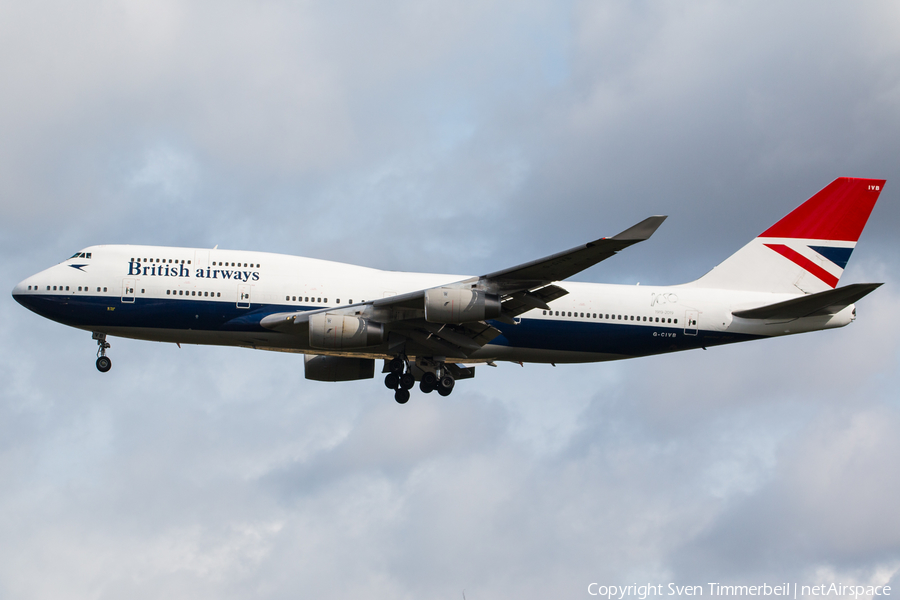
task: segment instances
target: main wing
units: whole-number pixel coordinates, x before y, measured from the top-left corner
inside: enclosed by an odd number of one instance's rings
[[[407,354],[420,354],[404,347],[411,344],[428,354],[465,359],[501,333],[487,322],[494,319],[514,324],[514,317],[535,308],[549,309],[548,303],[567,294],[566,290],[554,283],[568,278],[612,256],[621,250],[649,238],[667,217],[654,215],[612,237],[605,237],[540,259],[436,288],[429,288],[357,304],[316,310],[272,314],[262,319],[260,324],[267,329],[298,335],[311,335],[311,329],[328,328],[340,316],[341,333],[349,325],[357,328],[355,333],[347,335],[347,339],[372,340],[364,331],[377,329],[389,349],[402,347]],[[337,349],[351,350],[346,344]]]

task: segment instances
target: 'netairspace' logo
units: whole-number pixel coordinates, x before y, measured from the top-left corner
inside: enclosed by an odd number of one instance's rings
[[[128,267],[128,276],[159,277],[170,277],[191,278],[191,269],[183,264],[175,265],[145,265],[131,260]],[[234,280],[245,282],[252,280],[259,281],[259,271],[245,271],[224,269],[196,268],[194,274],[195,278]]]

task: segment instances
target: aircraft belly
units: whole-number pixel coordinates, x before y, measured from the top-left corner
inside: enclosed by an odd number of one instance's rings
[[[310,352],[308,346],[302,348],[298,341],[304,341],[293,336],[272,332],[241,332],[198,330],[114,326],[102,328],[102,332],[112,336],[160,342],[205,345],[234,346],[268,349],[280,351],[297,352]]]

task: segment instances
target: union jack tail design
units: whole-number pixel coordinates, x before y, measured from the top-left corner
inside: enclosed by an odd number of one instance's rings
[[[841,177],[834,181],[691,285],[701,287],[782,293],[815,293],[835,288],[885,183],[885,180]]]

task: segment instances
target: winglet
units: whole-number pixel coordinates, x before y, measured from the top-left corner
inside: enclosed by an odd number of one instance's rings
[[[614,236],[610,239],[622,241],[632,241],[637,242],[649,239],[667,218],[667,216],[658,215],[652,216],[625,230]]]

